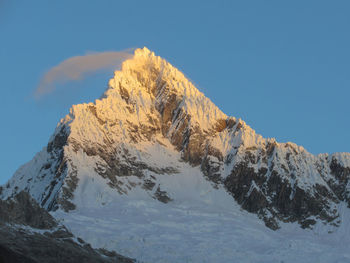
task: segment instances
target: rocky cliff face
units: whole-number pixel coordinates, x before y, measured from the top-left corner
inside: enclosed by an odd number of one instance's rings
[[[104,250],[95,250],[88,244],[79,238],[76,239],[65,227],[57,222],[47,211],[42,208],[30,197],[28,193],[22,191],[11,199],[4,201],[0,200],[0,262],[6,262],[21,263],[26,262],[30,263],[43,262],[98,262],[109,263],[113,262],[130,263],[135,261],[119,255],[117,253]]]
[[[211,183],[214,190],[223,187],[242,208],[258,215],[270,229],[279,229],[279,222],[297,222],[303,227],[310,227],[318,221],[334,225],[339,225],[338,203],[343,202],[350,204],[349,188],[348,183],[350,175],[350,153],[312,155],[303,148],[292,143],[279,143],[272,139],[265,139],[259,135],[242,120],[226,116],[207,98],[178,70],[146,48],[136,50],[133,58],[124,62],[121,71],[116,71],[114,77],[109,82],[109,87],[102,97],[93,103],[74,105],[67,116],[61,120],[47,146],[28,163],[21,167],[7,184],[3,187],[2,198],[12,196],[22,190],[29,192],[48,211],[59,209],[70,212],[80,206],[98,202],[101,206],[112,201],[111,195],[129,195],[137,188],[157,200],[164,203],[175,201],[178,197],[171,188],[164,183],[167,178],[173,178],[184,172],[184,163],[200,170],[203,177]],[[106,192],[105,187],[111,190]]]

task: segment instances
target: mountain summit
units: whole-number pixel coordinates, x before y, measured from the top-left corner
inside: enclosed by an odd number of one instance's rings
[[[24,189],[45,209],[66,215],[77,213],[85,208],[102,210],[127,200],[147,200],[169,206],[179,205],[193,201],[204,204],[208,207],[228,209],[238,204],[241,208],[256,215],[270,228],[275,230],[285,223],[297,223],[303,228],[312,228],[319,223],[334,227],[341,224],[340,210],[344,203],[350,206],[349,180],[350,176],[350,153],[344,153],[312,155],[302,147],[292,143],[279,143],[274,139],[264,139],[243,121],[226,115],[198,90],[180,71],[144,47],[136,50],[132,59],[124,61],[121,70],[116,72],[103,96],[93,103],[74,105],[67,116],[60,121],[47,146],[28,163],[22,166],[2,189],[1,198],[10,198]]]

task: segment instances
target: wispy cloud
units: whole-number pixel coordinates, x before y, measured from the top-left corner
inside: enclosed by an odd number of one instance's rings
[[[43,96],[53,92],[56,88],[58,83],[63,83],[71,81],[83,79],[83,78],[100,70],[105,69],[115,70],[120,66],[123,61],[132,57],[131,51],[122,51],[118,52],[114,51],[87,54],[83,56],[77,56],[69,58],[65,60],[56,66],[47,71],[40,81],[39,84],[34,93],[34,98],[40,98]]]

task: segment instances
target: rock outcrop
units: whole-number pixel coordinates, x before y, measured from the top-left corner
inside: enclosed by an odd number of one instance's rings
[[[64,262],[94,262],[109,263],[113,262],[130,263],[134,261],[116,253],[100,249],[96,250],[79,238],[76,239],[65,227],[57,222],[46,210],[42,208],[31,198],[27,192],[22,191],[12,199],[4,201],[0,199],[0,262],[6,263],[8,262],[15,263]]]

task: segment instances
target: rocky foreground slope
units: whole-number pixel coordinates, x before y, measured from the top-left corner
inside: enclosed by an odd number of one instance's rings
[[[59,262],[93,262],[110,263],[114,262],[127,263],[131,263],[135,261],[122,256],[116,253],[101,249],[97,250],[92,249],[90,245],[86,243],[80,238],[75,238],[63,225],[58,223],[47,211],[42,208],[25,192],[21,192],[13,197],[13,199],[5,201],[0,200],[0,262],[23,263],[50,262],[54,263]]]
[[[116,71],[104,95],[93,103],[74,105],[67,116],[61,120],[47,146],[28,163],[22,166],[3,188],[1,198],[8,198],[23,190],[28,192],[43,207],[49,211],[64,212],[67,218],[71,215],[77,215],[86,208],[98,208],[109,214],[111,207],[117,204],[121,206],[125,200],[153,200],[169,207],[197,200],[205,203],[210,207],[216,207],[230,199],[233,205],[238,203],[241,208],[256,215],[271,229],[275,230],[285,223],[296,223],[303,228],[312,228],[318,224],[334,227],[342,225],[342,204],[350,205],[349,179],[350,175],[350,153],[342,153],[313,155],[294,143],[279,143],[274,139],[266,139],[258,134],[242,120],[227,116],[199,91],[194,86],[180,71],[144,47],[136,50],[133,58],[124,62],[120,71]]]

